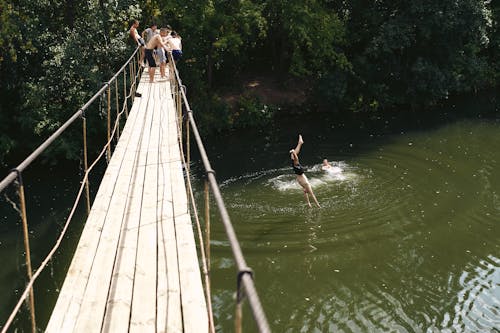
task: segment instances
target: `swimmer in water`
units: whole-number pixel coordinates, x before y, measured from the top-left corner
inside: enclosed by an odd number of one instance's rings
[[[327,170],[331,168],[332,168],[332,166],[328,161],[326,158],[324,158],[322,164],[322,170],[328,171]]]
[[[289,151],[292,162],[292,167],[297,179],[298,183],[302,186],[304,193],[305,198],[307,203],[309,207],[313,207],[312,206],[309,199],[309,194],[311,195],[317,207],[320,208],[320,206],[312,190],[312,188],[306,176],[302,167],[299,162],[298,155],[302,146],[304,142],[301,135],[299,135],[298,142],[296,148]]]
[[[343,171],[340,167],[333,165],[325,158],[324,157],[322,164],[321,169],[329,174],[338,174],[342,172]]]

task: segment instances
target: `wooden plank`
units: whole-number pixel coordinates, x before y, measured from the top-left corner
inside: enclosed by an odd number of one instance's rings
[[[176,236],[178,256],[179,276],[181,295],[183,326],[184,332],[208,332],[208,318],[206,304],[204,296],[193,231],[191,220],[188,209],[188,202],[181,161],[180,149],[178,145],[176,136],[170,135],[171,145],[172,149],[170,155],[172,160],[171,167],[172,191],[175,199],[173,207],[174,213],[174,223],[176,231]],[[171,133],[177,133],[177,124],[173,120],[170,125],[170,129]],[[172,145],[175,139],[176,144]]]
[[[187,204],[187,199],[177,138],[176,113],[168,82],[151,84],[142,82],[138,88],[143,98],[136,99],[128,120],[99,190],[56,306],[47,328],[48,332],[118,332],[127,331],[150,332],[208,332],[208,320],[193,232]],[[144,71],[141,81],[148,75]]]
[[[46,329],[47,332],[59,332],[63,331],[63,324],[66,328],[72,329],[76,320],[76,316],[71,316],[70,306],[72,303],[81,301],[85,288],[85,280],[89,273],[92,266],[95,251],[100,237],[99,234],[104,222],[99,213],[106,211],[109,204],[109,200],[114,190],[114,186],[118,175],[118,171],[125,156],[125,151],[124,147],[133,137],[134,126],[137,120],[138,110],[139,104],[135,104],[132,108],[127,122],[123,130],[121,139],[115,150],[112,160],[109,165],[92,206],[92,212],[87,221],[71,264],[62,287],[52,315]]]
[[[166,332],[167,325],[168,293],[168,284],[166,259],[167,257],[163,240],[164,236],[162,227],[163,221],[163,202],[166,200],[171,200],[165,192],[166,187],[170,188],[170,179],[165,177],[163,172],[165,167],[163,160],[168,153],[163,144],[164,137],[167,135],[164,124],[166,116],[165,112],[168,101],[165,97],[169,88],[165,82],[161,87],[159,118],[159,138],[158,171],[158,188],[157,209],[156,213],[157,217],[157,245],[158,243],[157,284],[156,327],[156,332],[161,333]]]
[[[149,143],[147,149],[147,158],[145,168],[145,174],[138,240],[137,258],[134,279],[134,285],[130,323],[130,332],[154,332],[156,327],[156,305],[157,261],[157,239],[156,226],[158,166],[159,126],[159,101],[157,100],[159,88],[159,84],[156,83],[152,85],[152,98],[149,107],[154,113],[153,121],[150,128],[151,133]]]
[[[120,174],[115,191],[110,202],[110,208],[105,217],[106,221],[102,231],[102,239],[97,250],[94,265],[88,280],[82,304],[78,316],[75,332],[96,332],[100,331],[104,316],[108,292],[111,282],[111,277],[116,255],[118,241],[128,198],[128,192],[131,181],[133,182],[132,176],[143,158],[142,148],[139,153],[139,160],[135,159],[133,154],[127,153],[125,161],[127,162],[126,167]],[[144,124],[138,129],[139,137],[137,142],[131,141],[135,144],[130,146],[135,151],[135,147],[140,143],[142,147],[148,142],[150,133],[149,132],[152,120],[152,111],[147,104],[144,108],[144,113],[140,115],[145,118]],[[139,168],[136,174],[138,178],[142,177]],[[149,105],[149,99],[146,99],[141,105],[145,102]]]
[[[128,330],[133,288],[134,283],[135,261],[137,250],[138,229],[140,217],[142,197],[142,190],[144,182],[144,178],[137,175],[142,174],[144,170],[136,170],[130,185],[130,192],[129,203],[125,212],[122,227],[120,241],[114,267],[110,291],[108,296],[106,312],[103,325],[103,332],[124,332]],[[143,97],[144,98],[149,98],[149,88]],[[139,147],[137,147],[137,152],[129,152],[138,157]],[[141,83],[140,87],[146,86]],[[141,163],[137,161],[136,166]],[[146,112],[145,109],[140,112]]]
[[[193,231],[191,219],[187,209],[187,197],[184,182],[182,176],[182,170],[177,163],[172,165],[172,186],[176,199],[174,203],[174,221],[176,229],[180,282],[184,332],[208,332],[208,318],[206,304],[204,296]]]
[[[90,258],[89,253],[82,252],[83,260],[77,260],[74,262],[80,262],[80,267],[85,267],[84,271],[86,272],[84,276],[80,276],[79,282],[76,282],[73,291],[75,294],[82,295],[85,289],[86,285],[85,279],[87,279],[89,274],[88,271],[92,266],[93,262],[89,263],[86,259]],[[82,296],[71,304],[71,309],[67,311],[67,314],[69,327],[64,327],[63,330],[69,329],[74,324],[70,324],[76,320]],[[118,177],[118,171],[114,171],[113,167],[114,163],[113,158],[103,180],[103,185],[107,183],[111,184],[114,187],[116,183],[116,179],[109,176],[116,172],[114,176]],[[86,229],[89,228],[89,222],[95,220],[104,221],[103,217],[107,211],[103,208],[101,212],[96,211],[95,204],[91,215],[87,224]],[[95,203],[100,203],[104,206],[109,205],[109,201],[112,193],[102,197],[98,195],[96,198]],[[133,114],[138,115],[140,106],[140,103],[135,103],[131,111],[130,117],[132,120]],[[137,128],[141,127],[134,127],[134,132],[130,133],[129,140],[138,137]],[[119,145],[127,142],[123,139],[127,137],[122,133],[122,140],[120,140]],[[129,121],[125,127],[127,128],[128,124],[135,125],[134,123]],[[102,229],[102,223],[98,230],[100,233]],[[80,244],[86,244],[81,239]],[[92,244],[92,249],[98,244]],[[99,240],[98,236],[93,238],[98,240]],[[124,150],[123,155],[127,156]],[[75,288],[79,292],[75,293]],[[115,151],[116,156],[117,152]]]
[[[162,307],[158,309],[158,317],[157,322],[158,332],[171,332],[175,333],[183,331],[180,292],[180,287],[177,256],[176,237],[173,221],[173,197],[171,185],[171,175],[170,171],[171,157],[171,149],[177,149],[176,138],[175,132],[172,132],[171,123],[175,121],[173,111],[173,101],[169,93],[163,105],[161,122],[162,126],[162,133],[160,163],[160,174],[164,181],[165,185],[163,188],[163,199],[161,203],[161,213],[159,221],[161,234],[162,238],[159,244],[159,250],[165,253],[165,264],[167,279],[167,290],[166,301],[163,297],[159,298],[159,302],[167,301],[166,308],[166,312]],[[175,137],[172,143],[171,137]],[[164,320],[166,320],[166,326],[164,326]],[[160,330],[163,326],[164,330]]]

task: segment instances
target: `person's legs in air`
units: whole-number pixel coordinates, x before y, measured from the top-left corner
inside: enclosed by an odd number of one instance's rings
[[[293,150],[297,156],[297,159],[300,152],[300,150],[304,142],[301,135],[299,133],[298,142],[296,148],[294,149]]]

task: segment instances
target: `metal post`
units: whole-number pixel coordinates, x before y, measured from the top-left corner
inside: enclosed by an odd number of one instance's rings
[[[186,144],[187,166],[189,172],[190,170],[190,126],[189,119],[187,116],[185,120],[186,134]],[[182,88],[184,93],[186,93],[185,92],[184,88]],[[181,114],[182,112],[182,105],[181,107]],[[181,116],[182,118],[182,113]]]
[[[115,94],[116,110],[117,124],[116,139],[118,142],[120,135],[120,115],[119,104],[118,85],[118,80],[116,77],[115,82]]]
[[[23,230],[25,252],[28,280],[31,281],[32,277],[32,270],[30,254],[29,235],[27,219],[26,208],[26,204],[24,191],[24,187],[22,177],[20,172],[16,170],[18,178],[18,193],[20,201],[21,215]],[[29,295],[29,304],[31,319],[32,328],[32,332],[35,333],[36,331],[35,309],[33,288],[30,288]]]
[[[133,71],[134,79],[133,77],[134,85],[134,91],[135,93],[136,85],[135,85],[137,78],[137,63],[135,62],[133,62]]]
[[[131,88],[132,90],[132,83],[133,85],[132,77],[133,79],[132,68],[132,60],[129,64],[129,75]],[[133,100],[133,95],[132,98]]]
[[[131,63],[131,84],[132,84],[131,88],[132,92],[132,96],[135,97],[135,79],[136,81],[135,72],[135,63],[133,60]]]
[[[171,91],[171,93],[174,85],[174,80],[172,66],[169,55],[167,53],[167,57],[169,57],[168,68],[169,72],[169,76]]]
[[[235,313],[235,333],[241,333],[242,331],[242,303],[239,301],[237,301]]]
[[[126,71],[124,68],[123,73],[123,80],[124,88],[123,92],[124,100],[125,113],[127,120],[128,118],[128,109],[127,92],[126,75]]]
[[[210,219],[209,192],[209,185],[208,180],[205,180],[205,191],[204,189],[205,197],[205,246],[206,250],[207,266],[208,274],[210,274],[210,237],[211,239],[210,230]]]
[[[108,164],[111,158],[111,144],[110,140],[111,132],[111,123],[110,104],[110,87],[108,84],[107,95],[107,138],[108,142],[107,151],[107,156]]]
[[[207,179],[204,183],[205,205],[205,261],[206,265],[205,280],[206,289],[207,305],[209,317],[209,327],[211,333],[215,333],[215,326],[213,320],[213,313],[211,299],[210,300],[211,294],[210,269],[210,228],[209,195],[209,184]],[[200,248],[203,248],[203,244],[200,244]],[[200,243],[202,242],[202,238],[200,236]]]
[[[135,99],[134,81],[133,66],[134,68],[133,62],[132,60],[129,64],[130,76],[130,87],[131,85],[130,92],[133,103],[134,97]]]
[[[91,214],[90,213],[90,196],[89,185],[89,181],[87,173],[88,169],[88,162],[87,147],[87,143],[86,122],[86,118],[84,114],[82,116],[83,123],[82,121],[83,133],[84,154],[84,168],[86,176],[85,185],[86,195],[87,215]]]
[[[176,90],[177,94],[176,99],[177,115],[179,120],[178,122],[180,131],[180,135],[181,139],[183,134],[182,125],[182,115],[181,96],[181,87],[177,84]]]
[[[245,267],[238,272],[237,279],[236,303],[235,318],[235,333],[242,333],[242,304],[245,297],[245,294],[242,287],[242,281],[243,277],[247,274],[252,278],[253,277],[253,273],[251,269],[247,267]]]
[[[173,62],[173,59],[170,52],[169,54],[169,59],[170,73],[169,73],[171,81],[171,94],[173,99],[175,104],[175,97],[177,81],[175,75],[175,70]]]
[[[173,98],[177,98],[178,89],[179,89],[178,87],[179,83],[176,79],[175,74],[175,69],[174,64],[172,65],[174,76],[174,83]],[[177,103],[177,100],[174,101]]]

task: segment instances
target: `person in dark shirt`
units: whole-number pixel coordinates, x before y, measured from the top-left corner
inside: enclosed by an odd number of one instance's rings
[[[296,148],[289,151],[291,159],[291,163],[293,171],[296,175],[297,182],[302,186],[304,193],[305,198],[307,203],[309,207],[313,207],[312,206],[309,199],[309,195],[311,195],[317,207],[320,208],[320,206],[312,190],[312,188],[305,174],[304,175],[304,170],[299,161],[298,155],[302,146],[304,142],[301,135],[299,135],[297,144]]]

